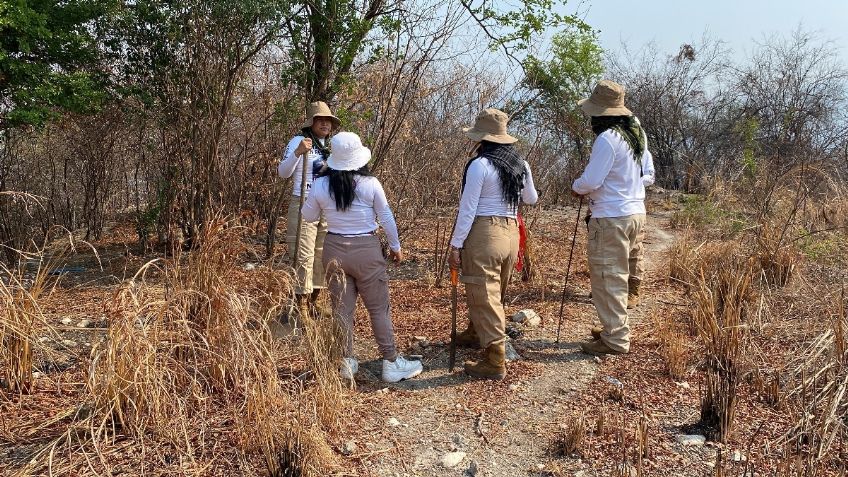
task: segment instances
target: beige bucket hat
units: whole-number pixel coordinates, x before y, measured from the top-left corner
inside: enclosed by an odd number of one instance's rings
[[[583,99],[577,103],[587,116],[632,116],[633,114],[629,109],[624,106],[625,90],[620,84],[609,80],[601,80],[595,87],[589,98]]]
[[[467,128],[463,128],[463,132],[471,139],[475,141],[488,141],[500,144],[511,144],[517,142],[518,139],[508,134],[506,128],[509,118],[507,114],[497,109],[491,108],[487,108],[480,112],[477,116],[473,127]]]
[[[326,103],[322,101],[317,101],[309,104],[307,108],[306,121],[303,126],[303,128],[308,128],[312,126],[315,117],[325,117],[331,119],[333,130],[340,128],[340,120],[334,116]]]

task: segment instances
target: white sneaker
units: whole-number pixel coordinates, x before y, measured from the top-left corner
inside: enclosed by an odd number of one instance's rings
[[[355,358],[351,357],[346,357],[345,359],[344,357],[340,366],[340,374],[342,378],[349,380],[353,380],[355,375],[358,370],[358,362]]]
[[[394,362],[389,361],[384,359],[382,363],[382,381],[392,383],[417,376],[424,370],[421,361],[415,360],[407,360],[399,354]]]

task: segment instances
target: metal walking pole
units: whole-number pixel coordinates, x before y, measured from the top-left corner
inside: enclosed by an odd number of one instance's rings
[[[564,306],[567,289],[574,250],[576,242],[576,235],[579,224],[583,203],[583,197],[581,196],[579,204],[573,232],[572,243],[569,255],[566,272],[559,311],[559,315],[556,339],[556,342],[559,343],[560,337],[560,332],[562,323]]]

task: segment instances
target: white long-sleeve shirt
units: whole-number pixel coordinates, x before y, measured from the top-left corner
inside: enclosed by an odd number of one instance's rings
[[[503,199],[500,177],[498,171],[487,158],[481,157],[472,161],[468,168],[465,181],[465,187],[461,197],[456,226],[451,241],[451,245],[457,248],[462,248],[465,240],[470,232],[475,216],[491,216],[515,218],[517,214],[517,208],[513,207]],[[521,193],[521,203],[532,205],[538,201],[538,193],[535,188],[530,167],[528,163],[524,161],[526,172]]]
[[[642,182],[646,188],[654,184],[655,180],[655,170],[654,166],[653,157],[651,153],[646,149],[644,156],[643,154],[642,163],[642,173],[643,171]]]
[[[616,132],[608,129],[595,139],[588,164],[582,175],[574,182],[572,188],[577,194],[589,196],[589,206],[593,218],[618,217],[646,213],[644,202],[645,196],[645,186],[653,183],[654,175],[652,155],[646,149],[642,158],[642,171],[633,157],[632,150],[623,138]]]
[[[295,151],[305,136],[298,135],[291,139],[284,152],[282,161],[278,165],[278,173],[281,178],[294,177],[293,195],[297,197],[301,196],[301,185],[303,165],[303,161],[302,156],[296,156]],[[317,147],[313,145],[313,149],[307,153],[308,157],[307,161],[309,166],[306,172],[306,193],[308,194],[313,182],[313,170],[317,167],[319,168],[324,165],[324,161]],[[318,139],[323,145],[325,140]]]
[[[302,217],[307,222],[317,222],[323,212],[329,232],[341,235],[353,236],[367,234],[375,231],[378,227],[377,218],[385,231],[391,250],[397,252],[401,249],[396,222],[392,212],[388,204],[384,190],[379,180],[375,177],[358,176],[356,179],[355,198],[346,211],[337,210],[334,198],[330,197],[329,177],[320,177],[315,181],[302,209]]]

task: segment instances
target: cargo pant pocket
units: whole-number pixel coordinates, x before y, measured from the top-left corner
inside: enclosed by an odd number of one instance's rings
[[[487,303],[488,299],[486,285],[487,281],[485,276],[475,276],[461,275],[460,281],[464,283],[468,302],[471,306],[483,305]]]

